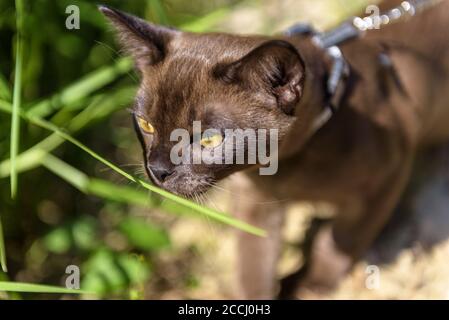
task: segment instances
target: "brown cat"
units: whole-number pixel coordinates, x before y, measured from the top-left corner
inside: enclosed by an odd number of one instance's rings
[[[449,33],[441,31],[449,29],[449,1],[444,1],[437,6],[407,21],[369,32],[362,38],[343,44],[341,48],[350,66],[350,73],[344,96],[336,113],[316,133],[313,125],[329,102],[325,84],[329,75],[331,63],[325,52],[314,44],[308,35],[292,37],[242,36],[217,33],[195,34],[154,25],[114,9],[104,7],[100,8],[117,29],[122,44],[134,58],[142,79],[134,110],[134,117],[138,134],[143,147],[147,173],[155,184],[172,192],[186,196],[206,191],[210,185],[238,171],[244,170],[245,179],[236,191],[253,200],[235,199],[235,212],[244,219],[269,231],[269,237],[259,238],[243,233],[239,235],[239,278],[241,298],[273,298],[277,292],[275,274],[281,239],[279,233],[287,200],[325,201],[334,204],[339,211],[331,223],[320,224],[307,251],[307,264],[300,272],[289,277],[281,291],[282,297],[292,297],[297,290],[332,288],[370,246],[391,216],[409,179],[416,154],[425,147],[446,141],[449,135]],[[258,165],[238,164],[188,164],[174,165],[169,156],[176,142],[170,140],[171,131],[180,128],[192,131],[193,120],[200,120],[205,128],[278,129],[279,169],[275,175],[259,175]],[[386,1],[385,7],[396,5],[401,1]],[[380,63],[386,55],[391,64]]]

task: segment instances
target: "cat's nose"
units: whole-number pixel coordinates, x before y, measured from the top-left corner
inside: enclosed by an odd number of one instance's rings
[[[149,165],[149,171],[158,182],[163,183],[167,178],[173,174],[174,170],[172,169],[170,169],[160,165]]]

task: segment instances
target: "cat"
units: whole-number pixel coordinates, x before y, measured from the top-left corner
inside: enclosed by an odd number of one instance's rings
[[[449,28],[449,1],[444,2],[407,21],[369,32],[365,36],[342,45],[341,49],[350,67],[344,94],[334,115],[318,129],[314,125],[330,102],[325,86],[332,63],[327,54],[314,43],[310,35],[292,36],[247,36],[218,33],[195,34],[152,24],[136,17],[105,6],[99,8],[117,30],[120,43],[134,59],[142,80],[132,113],[137,133],[142,145],[146,171],[153,183],[176,194],[188,197],[207,191],[211,185],[233,174],[240,174],[241,182],[233,192],[244,196],[235,198],[233,211],[246,221],[269,231],[266,238],[239,233],[238,250],[238,297],[245,299],[270,299],[279,294],[283,298],[297,297],[308,290],[312,292],[333,288],[372,244],[391,217],[410,178],[415,157],[422,149],[445,142],[449,137],[449,34],[441,31]],[[272,175],[260,175],[261,164],[197,164],[189,162],[175,165],[170,155],[177,142],[169,138],[174,130],[182,128],[192,133],[193,121],[201,121],[203,128],[217,128],[219,133],[199,140],[203,147],[220,145],[226,138],[223,134],[224,129],[276,130],[278,146],[278,171]],[[333,220],[317,223],[310,234],[305,266],[283,281],[281,289],[276,278],[276,267],[281,245],[280,232],[288,202],[298,200],[330,202],[338,209]],[[382,3],[385,9],[401,3],[395,0]]]

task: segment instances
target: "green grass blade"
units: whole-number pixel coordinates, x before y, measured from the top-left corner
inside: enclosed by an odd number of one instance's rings
[[[1,215],[0,217],[0,264],[2,271],[6,273],[7,271],[6,252],[4,239],[3,228],[1,219]]]
[[[133,65],[131,59],[127,58],[122,58],[117,60],[114,65],[101,68],[89,74],[57,94],[31,107],[29,111],[30,116],[44,117],[61,108],[65,105],[70,104],[85,97],[115,80],[120,76],[130,71]]]
[[[152,199],[148,194],[148,192],[143,192],[134,188],[129,187],[125,186],[119,186],[104,180],[91,178],[88,187],[88,192],[102,198],[107,199],[118,202],[137,205],[144,207],[152,207],[155,205],[152,200]]]
[[[86,108],[72,119],[68,127],[69,132],[76,132],[83,129],[92,123],[107,116],[131,102],[135,92],[135,87],[126,87],[116,91],[110,95],[99,95],[94,97],[93,101],[98,101],[98,103],[93,103]],[[41,165],[41,161],[45,154],[55,149],[66,141],[55,133],[53,133],[29,149],[19,154],[16,159],[17,169],[18,173],[35,168]],[[10,176],[10,159],[6,159],[0,163],[0,178],[4,178]],[[0,100],[0,109],[9,112],[13,111],[11,105],[5,101]]]
[[[48,169],[70,183],[79,190],[85,193],[87,193],[88,188],[89,180],[88,176],[82,172],[69,165],[63,161],[49,154],[42,159],[42,164]]]
[[[56,175],[62,178],[67,182],[76,187],[82,192],[112,201],[140,206],[148,208],[152,208],[156,207],[167,212],[179,215],[186,215],[186,208],[178,204],[171,201],[159,201],[149,196],[148,192],[131,187],[122,185],[117,185],[105,180],[85,176],[83,173],[59,159],[49,154],[45,154],[41,159],[41,164]],[[69,166],[69,170],[63,170]]]
[[[105,180],[89,177],[82,172],[78,170],[54,156],[50,154],[45,154],[40,161],[43,166],[56,175],[60,177],[83,193],[95,196],[112,201],[140,206],[148,208],[152,208],[156,207],[166,212],[181,215],[186,215],[186,207],[178,204],[172,201],[160,201],[149,196],[148,192],[127,186],[121,185],[117,185]]]
[[[132,181],[149,190],[185,207],[201,213],[214,220],[236,228],[254,235],[265,237],[266,235],[266,231],[248,224],[242,221],[225,214],[219,212],[199,205],[191,201],[154,186],[144,181],[133,176],[102,157],[86,146],[50,122],[49,122],[37,117],[30,116],[22,112],[21,116],[30,122],[36,125],[53,132],[62,138],[70,142],[119,174]],[[10,112],[9,107],[0,101],[0,110]]]
[[[51,150],[55,148],[65,141],[56,134],[53,134],[48,137],[31,148],[18,155],[16,161],[16,169],[18,173],[33,169],[39,167],[41,164],[42,159],[46,156],[47,150]],[[6,159],[0,163],[0,179],[3,178],[9,177],[10,173],[11,159]]]
[[[60,177],[84,193],[94,195],[106,199],[118,202],[137,205],[145,207],[153,207],[154,205],[147,193],[127,186],[120,186],[104,180],[89,177],[82,172],[71,166],[53,155],[47,154],[42,160],[42,165],[52,172]]]
[[[15,292],[38,293],[46,293],[69,294],[94,294],[91,292],[81,290],[71,289],[54,286],[25,283],[15,282],[10,282],[0,281],[0,291],[9,292]]]
[[[50,123],[42,119],[33,117],[28,119],[33,123],[41,127],[54,132],[84,151],[116,172],[129,180],[134,182],[149,190],[195,211],[201,213],[214,220],[228,225],[249,233],[259,236],[265,236],[266,232],[261,229],[234,218],[230,216],[208,208],[206,208],[186,199],[175,195],[165,190],[156,187],[148,183],[133,176],[102,157],[86,146],[77,140]]]
[[[22,50],[23,44],[22,34],[23,22],[23,4],[22,0],[16,0],[16,15],[17,31],[16,35],[17,39],[16,46],[16,57],[14,86],[13,93],[13,104],[11,120],[11,128],[10,157],[11,161],[10,172],[11,192],[11,196],[14,200],[17,192],[17,183],[18,177],[16,159],[18,153],[20,141],[20,108],[21,102],[22,70],[22,66],[23,54]]]

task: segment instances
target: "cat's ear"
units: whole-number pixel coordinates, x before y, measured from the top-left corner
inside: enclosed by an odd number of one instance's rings
[[[165,27],[152,24],[139,18],[109,7],[101,5],[99,9],[110,21],[117,31],[119,41],[127,53],[131,55],[134,59],[137,67],[141,70],[149,65],[153,65],[163,60],[167,52],[168,45],[171,40],[179,31]]]
[[[295,48],[291,44],[286,41],[280,40],[272,40],[262,44],[237,61],[230,63],[224,63],[217,65],[214,71],[214,75],[219,78],[228,83],[238,84],[256,90],[264,90],[275,97],[278,105],[285,113],[292,114],[302,95],[304,75],[305,71],[303,60]]]

